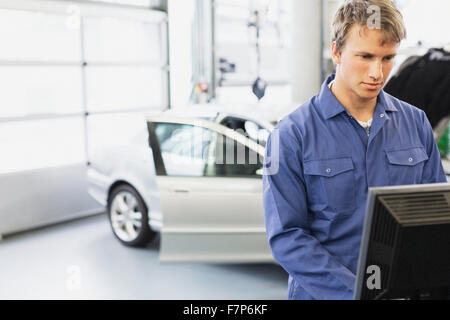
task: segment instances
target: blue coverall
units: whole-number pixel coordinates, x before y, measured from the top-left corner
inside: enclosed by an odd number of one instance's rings
[[[263,180],[263,196],[267,237],[273,256],[289,274],[288,299],[352,299],[367,198],[369,187],[447,182],[430,123],[423,111],[382,91],[379,95],[369,136],[366,131],[339,102],[327,86],[336,76],[333,74],[323,83],[320,94],[315,96],[281,121],[269,138],[266,148],[266,158],[271,162],[265,164]],[[270,168],[274,171],[268,174]]]

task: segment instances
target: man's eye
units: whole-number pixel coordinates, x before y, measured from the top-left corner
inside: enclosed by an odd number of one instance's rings
[[[385,57],[386,62],[387,61],[390,61],[394,58],[391,56],[387,57]]]
[[[364,59],[369,59],[372,57],[368,55],[362,55],[361,57]]]

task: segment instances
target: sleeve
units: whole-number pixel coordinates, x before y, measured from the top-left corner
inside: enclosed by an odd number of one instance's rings
[[[355,280],[355,275],[332,256],[311,233],[308,227],[308,212],[305,183],[302,165],[300,160],[301,148],[300,141],[296,138],[291,129],[284,126],[280,129],[276,129],[269,137],[266,149],[265,173],[263,177],[263,196],[266,231],[270,248],[274,257],[278,262],[294,279],[300,286],[316,299],[323,300],[344,300],[353,299],[353,292]],[[268,166],[277,168],[277,170],[269,173]]]
[[[425,145],[427,153],[429,158],[425,164],[422,177],[422,184],[441,183],[447,182],[447,180],[442,164],[440,153],[436,142],[434,138],[434,134],[430,123],[425,113],[422,110],[422,125],[423,135],[425,139]]]

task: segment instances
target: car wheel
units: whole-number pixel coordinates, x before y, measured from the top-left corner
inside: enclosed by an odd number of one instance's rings
[[[108,216],[114,235],[124,244],[128,246],[139,247],[145,246],[153,237],[156,233],[148,226],[148,210],[143,200],[136,190],[130,186],[124,184],[117,187],[112,191],[108,201]]]

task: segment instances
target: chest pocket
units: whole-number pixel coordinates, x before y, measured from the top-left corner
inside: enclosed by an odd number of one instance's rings
[[[304,173],[307,184],[308,192],[308,197],[310,209],[320,217],[327,219],[333,219],[339,216],[350,214],[356,209],[355,190],[355,170],[351,156],[342,158],[334,158],[308,161],[304,162]]]
[[[407,148],[403,147],[404,148],[386,150],[388,165],[389,180],[391,185],[399,185],[420,184],[422,179],[423,169],[425,163],[429,158],[424,147],[411,147]]]

